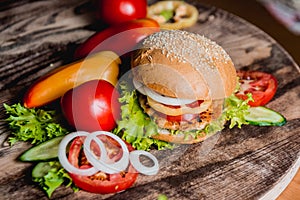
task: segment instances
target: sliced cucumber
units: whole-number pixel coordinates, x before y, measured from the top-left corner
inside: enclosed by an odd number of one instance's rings
[[[60,163],[58,162],[60,161],[51,161],[49,162],[40,162],[33,168],[32,173],[32,177],[35,178],[41,178],[48,174],[51,170],[54,171],[52,170],[56,171],[60,169],[61,167]]]
[[[50,166],[49,162],[42,162],[38,163],[33,169],[32,172],[32,177],[35,178],[40,178],[44,176],[49,172],[52,167]]]
[[[250,123],[249,124],[253,125],[264,126],[281,126],[285,124],[286,122],[286,120],[284,116],[277,112],[273,110],[262,106],[257,106],[259,107],[250,107],[249,109],[250,113],[249,114],[245,116],[246,121]]]
[[[58,156],[58,148],[60,143],[64,136],[61,136],[57,137],[42,143],[29,149],[20,156],[19,159],[22,161],[43,161],[55,158],[59,157]]]

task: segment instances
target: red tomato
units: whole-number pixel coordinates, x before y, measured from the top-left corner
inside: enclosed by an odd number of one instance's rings
[[[154,20],[144,18],[146,19],[141,19],[124,22],[120,24],[107,28],[101,31],[96,33],[90,37],[76,49],[74,56],[76,59],[85,57],[91,53],[95,53],[104,50],[109,50],[114,52],[121,56],[133,50],[136,45],[143,39],[147,36],[155,32],[159,32],[159,24]]]
[[[245,94],[251,93],[254,100],[249,102],[250,107],[251,106],[262,106],[268,103],[273,97],[274,96],[277,89],[277,81],[275,77],[270,74],[264,72],[254,71],[237,71],[237,74],[240,79],[239,78],[240,86],[241,84],[240,91],[235,95],[238,97],[244,100],[248,98]]]
[[[62,96],[61,103],[62,110],[68,122],[78,130],[88,131],[90,132],[99,130],[110,131],[116,126],[116,121],[120,116],[120,104],[118,100],[119,96],[117,91],[112,84],[106,81],[102,80],[92,80],[81,85],[75,88],[70,90]]]
[[[168,121],[173,122],[190,121],[200,116],[200,112],[199,114],[186,114],[174,116],[166,115],[164,115]],[[186,104],[187,107],[194,108],[200,106],[200,104],[204,101],[202,100],[197,100],[199,101],[195,101],[189,104]],[[163,104],[166,106],[172,108],[180,108],[180,106],[174,106]]]
[[[97,10],[97,17],[102,21],[110,25],[132,20],[141,18],[145,18],[147,14],[147,0],[97,0],[97,6],[96,4]]]
[[[171,122],[177,122],[186,121],[190,121],[198,117],[200,117],[200,114],[184,114],[182,115],[174,116],[166,115],[166,119]]]
[[[121,172],[116,174],[107,174],[102,172],[98,172],[97,174],[90,176],[83,176],[69,173],[74,183],[81,189],[89,192],[105,194],[109,193],[113,193],[117,192],[122,191],[132,186],[136,179],[138,175],[137,171],[133,167],[131,164],[125,172]],[[92,166],[88,162],[82,150],[83,140],[82,138],[78,137],[72,143],[70,147],[68,158],[71,164],[78,168],[89,168]],[[100,138],[106,146],[107,152],[109,152],[109,157],[116,160],[120,159],[120,155],[122,154],[122,148],[118,145],[116,141],[109,137],[105,136],[101,136]],[[133,147],[129,144],[125,142],[129,150],[129,151],[133,151]],[[93,142],[91,147],[93,148]]]

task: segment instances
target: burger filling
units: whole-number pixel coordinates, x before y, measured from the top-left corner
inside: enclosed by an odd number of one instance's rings
[[[190,134],[185,132],[192,132],[193,136],[196,132],[200,132],[209,124],[220,116],[222,112],[223,101],[199,100],[181,99],[179,98],[167,97],[156,92],[139,82],[133,79],[133,83],[135,87],[140,93],[139,98],[139,102],[141,106],[144,111],[157,125],[160,130],[167,130],[167,132],[175,134],[181,133]]]
[[[249,106],[247,102],[252,98],[244,101],[236,97],[234,94],[223,100],[213,100],[210,106],[207,110],[197,114],[183,114],[180,116],[173,116],[164,114],[152,108],[149,104],[147,95],[143,95],[137,92],[134,86],[124,81],[119,84],[121,91],[121,96],[119,100],[122,104],[121,108],[122,112],[121,118],[118,122],[118,128],[114,129],[114,133],[121,137],[137,149],[149,150],[153,146],[159,149],[170,148],[173,146],[169,143],[155,138],[158,133],[174,134],[182,134],[187,137],[206,137],[224,128],[224,122],[228,120],[229,128],[236,126],[241,127],[242,124],[247,124],[244,117],[248,110]],[[200,107],[206,105],[201,101],[194,104],[196,105],[200,103]],[[187,107],[198,107],[190,103]],[[171,108],[175,105],[163,105]]]
[[[207,124],[211,122],[212,118],[212,110],[211,105],[202,103],[198,106],[193,108],[186,106],[169,106],[155,101],[150,98],[141,94],[139,99],[141,106],[144,110],[155,122],[159,128],[163,129],[178,130],[185,131],[198,130],[202,130]]]

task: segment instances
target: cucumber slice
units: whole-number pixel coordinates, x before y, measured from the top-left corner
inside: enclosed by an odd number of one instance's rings
[[[35,178],[41,178],[48,174],[52,169],[52,171],[54,170],[56,171],[60,169],[61,167],[60,163],[58,162],[60,161],[51,161],[49,162],[40,162],[33,168],[32,173],[32,177]]]
[[[249,110],[250,113],[249,114],[245,116],[246,121],[250,123],[249,124],[253,125],[262,126],[281,126],[285,124],[286,122],[286,120],[284,116],[277,112],[273,110],[262,106],[257,106],[259,107],[250,107]]]
[[[57,137],[42,143],[29,149],[22,154],[19,158],[22,161],[43,161],[55,158],[59,157],[58,156],[58,151],[59,145],[64,136],[61,136]]]
[[[35,178],[40,178],[46,175],[52,167],[50,166],[49,162],[42,162],[38,163],[33,169],[32,172],[32,177]]]

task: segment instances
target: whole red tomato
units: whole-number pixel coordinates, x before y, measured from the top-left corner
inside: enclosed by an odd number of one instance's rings
[[[134,169],[132,165],[130,164],[127,170],[119,173],[113,174],[107,174],[103,172],[99,172],[92,176],[83,176],[70,173],[71,178],[76,185],[83,190],[90,192],[103,194],[119,192],[124,190],[132,186],[136,180],[139,173]],[[83,169],[90,168],[91,166],[87,161],[86,157],[82,151],[83,140],[79,137],[72,142],[70,148],[68,158],[71,164],[76,167]],[[109,154],[110,158],[118,160],[120,155],[122,154],[122,150],[120,146],[116,142],[116,141],[109,137],[104,136],[99,138],[105,145]],[[127,146],[129,151],[134,150],[132,146],[125,142]],[[98,148],[92,146],[93,150]]]
[[[120,113],[120,104],[118,100],[119,96],[117,91],[112,84],[106,81],[102,80],[92,80],[81,85],[75,88],[70,90],[62,96],[61,103],[62,111],[70,125],[74,126],[78,130],[88,131],[90,132],[99,130],[110,131],[116,126],[116,120],[119,119]]]
[[[147,0],[97,0],[97,16],[99,19],[107,24],[111,25],[113,24],[117,24],[121,22],[128,21],[141,18],[145,18],[147,14]]]

